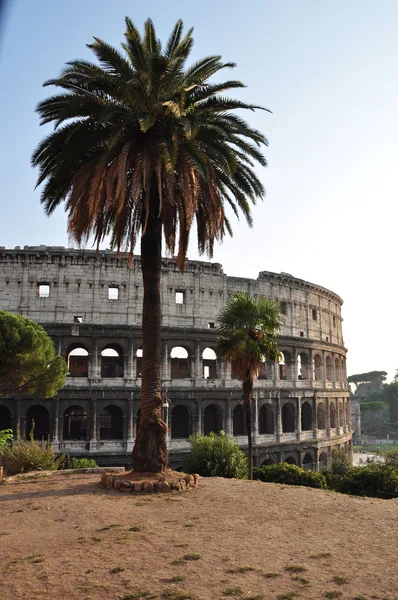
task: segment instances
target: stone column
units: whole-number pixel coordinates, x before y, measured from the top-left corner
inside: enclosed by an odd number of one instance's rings
[[[130,453],[133,449],[133,403],[134,393],[132,392],[127,400],[127,423],[126,448],[126,452]]]
[[[331,357],[332,363],[332,373],[333,389],[336,389],[336,377],[335,362],[335,355],[336,354],[332,353],[332,359]]]
[[[92,398],[91,403],[91,423],[90,440],[89,447],[90,451],[97,449],[97,413],[97,400]]]
[[[100,379],[101,377],[101,363],[100,358],[98,354],[98,343],[97,339],[94,339],[93,346],[93,352],[90,363],[91,364],[91,368],[89,372],[89,377],[92,379]]]
[[[226,406],[226,434],[229,436],[233,436],[233,422],[232,413],[231,398],[227,399],[225,404]]]
[[[222,360],[221,364],[222,378],[226,381],[231,381],[231,363],[227,361],[223,360]]]
[[[314,470],[318,472],[319,470],[319,451],[317,447],[315,450],[315,457]]]
[[[326,361],[325,350],[322,350],[322,379],[323,387],[326,387]]]
[[[128,341],[127,350],[126,354],[124,358],[124,379],[131,380],[133,379],[133,371],[134,355],[134,351],[133,340],[130,338]]]
[[[314,394],[313,399],[313,423],[312,421],[313,437],[316,439],[318,435],[317,418],[317,399],[316,394]]]
[[[347,431],[346,415],[345,404],[346,400],[344,397],[343,399],[342,405],[343,409],[343,432],[346,433]]]
[[[282,415],[281,400],[280,395],[281,394],[277,393],[276,400],[276,409],[275,413],[276,419],[276,442],[280,442],[283,431],[282,424]]]
[[[59,448],[59,402],[58,398],[53,398],[53,414],[54,416],[52,420],[52,446],[55,452],[58,452]]]
[[[301,403],[301,399],[299,396],[297,399],[296,424],[296,438],[299,442],[301,438],[301,430],[302,432],[301,425],[301,411],[302,413],[301,407],[302,409]]]
[[[309,369],[308,374],[310,385],[310,387],[313,387],[314,377],[314,372],[313,357],[312,348],[309,348],[308,351]]]
[[[198,399],[197,419],[197,432],[201,435],[203,435],[204,428],[203,425],[203,413],[200,399]]]
[[[169,350],[168,341],[166,340],[164,341],[163,342],[163,354],[162,375],[162,379],[168,382],[171,378],[171,374],[170,367],[171,366],[169,354]]]
[[[196,355],[194,358],[193,364],[194,372],[192,373],[192,377],[196,379],[203,379],[202,358],[200,347],[200,342],[196,340]]]
[[[293,363],[292,367],[293,379],[293,386],[296,387],[298,378],[298,360],[297,349],[293,347],[292,355],[292,359]]]
[[[331,430],[330,423],[330,399],[329,397],[325,399],[325,406],[326,416],[325,414],[326,422],[326,433],[327,437],[330,437],[330,428]]]

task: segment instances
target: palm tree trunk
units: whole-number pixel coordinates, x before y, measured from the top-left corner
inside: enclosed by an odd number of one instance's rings
[[[161,265],[162,221],[159,217],[159,196],[154,185],[150,197],[148,222],[145,234],[141,238],[141,266],[143,278],[144,292],[142,323],[142,377],[141,400],[141,418],[132,455],[132,468],[139,472],[160,472],[167,468],[168,453],[166,443],[167,425],[162,421],[161,414],[162,408],[161,385],[161,302],[160,289]]]
[[[252,405],[252,401],[253,381],[249,380],[243,382],[243,402],[246,418],[247,431],[248,439],[248,479],[251,480],[253,479],[253,462],[252,439],[252,413],[251,409]]]

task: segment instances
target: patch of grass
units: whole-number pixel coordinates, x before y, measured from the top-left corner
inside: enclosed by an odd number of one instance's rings
[[[183,560],[188,561],[196,561],[200,559],[202,555],[194,553],[189,553],[191,554],[186,554],[183,556]]]
[[[101,536],[94,536],[93,538],[92,536],[92,541],[96,542],[100,542],[103,541],[104,538]]]
[[[192,523],[187,523],[182,526],[185,528],[190,528],[194,527],[194,524]]]
[[[180,575],[176,575],[172,577],[171,577],[169,581],[170,583],[174,583],[181,582],[185,580],[185,577]]]
[[[333,599],[341,597],[343,595],[342,592],[334,590],[332,591],[328,591],[324,593],[324,598],[328,599],[329,600],[333,600]]]
[[[353,600],[366,600],[368,599],[364,596],[360,595],[361,596],[356,596],[351,599]]]
[[[123,572],[125,569],[122,567],[116,567],[114,568],[109,571],[111,575],[112,574],[115,574],[121,572]]]
[[[259,595],[254,595],[256,596],[250,595],[245,597],[245,600],[264,600],[264,596],[261,594]]]
[[[297,595],[297,593],[293,592],[287,592],[289,593],[279,595],[277,596],[277,600],[293,600]]]
[[[77,542],[80,543],[84,543],[86,540],[86,538],[84,537],[79,537],[78,539],[77,537]]]
[[[243,590],[239,587],[229,587],[231,588],[227,588],[222,594],[224,596],[242,596],[243,594]]]
[[[137,502],[136,501],[135,506],[145,506],[145,502],[141,501]]]
[[[227,572],[227,573],[232,574],[243,574],[247,572],[254,571],[255,571],[255,568],[248,566],[242,566],[235,569],[229,569]]]
[[[324,552],[322,553],[314,554],[309,556],[309,558],[314,559],[320,559],[329,558],[333,555],[329,552]]]
[[[191,595],[183,591],[179,590],[169,589],[170,590],[165,590],[160,597],[166,600],[189,600],[193,597]]]
[[[293,577],[292,576],[292,580],[300,583],[303,585],[309,585],[310,581],[307,579],[303,577],[297,575]]]
[[[290,573],[302,573],[306,571],[307,569],[304,567],[300,565],[293,564],[291,565],[287,565],[284,570]]]
[[[189,545],[189,543],[177,543],[179,544],[174,544],[174,547],[179,548],[187,548]]]
[[[176,566],[181,566],[186,564],[186,562],[182,559],[177,559],[173,561],[172,560],[171,565]]]
[[[339,585],[342,585],[348,582],[347,577],[343,576],[334,576],[333,579],[334,582]]]
[[[32,565],[33,564],[36,564],[41,563],[45,561],[45,558],[43,557],[38,557],[31,560]]]
[[[109,525],[104,527],[99,531],[105,531],[115,528],[121,527],[121,525],[119,524],[111,524]]]
[[[127,594],[122,597],[121,600],[156,600],[156,596],[149,592],[143,591],[137,591],[139,592],[131,593]]]
[[[42,507],[40,506],[35,506],[37,507],[33,507],[32,511],[33,510],[37,511],[35,510],[41,510]]]
[[[142,528],[140,527],[142,526],[133,526],[129,528],[129,531],[138,532],[140,532]]]
[[[267,572],[269,573],[265,573],[264,576],[265,578],[270,579],[280,577],[280,574],[273,572]]]

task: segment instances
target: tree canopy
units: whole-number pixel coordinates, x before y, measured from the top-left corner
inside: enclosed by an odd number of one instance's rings
[[[44,398],[54,396],[64,385],[68,367],[62,357],[56,356],[53,342],[42,326],[22,316],[0,311],[0,398],[17,392],[26,393]]]
[[[347,380],[349,382],[355,383],[370,382],[374,380],[379,378],[383,381],[385,381],[387,376],[387,372],[383,371],[373,371],[369,372],[360,374],[355,374],[348,377]]]

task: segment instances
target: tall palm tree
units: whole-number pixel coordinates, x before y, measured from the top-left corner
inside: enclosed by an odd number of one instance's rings
[[[211,257],[215,240],[221,240],[226,232],[233,234],[225,210],[229,206],[237,216],[241,210],[249,225],[253,222],[249,206],[264,195],[264,188],[253,170],[256,164],[267,164],[260,148],[267,143],[265,137],[236,114],[236,110],[261,108],[224,96],[225,91],[243,87],[239,81],[230,80],[223,83],[210,83],[209,79],[221,70],[234,67],[234,63],[223,63],[220,56],[210,56],[186,66],[193,43],[192,29],[183,37],[183,21],[177,21],[164,49],[157,38],[152,20],[146,20],[142,37],[130,19],[126,18],[125,41],[120,52],[96,37],[90,46],[100,64],[79,60],[68,62],[58,77],[44,83],[61,88],[61,92],[41,102],[37,108],[42,124],[54,123],[54,131],[39,144],[32,157],[32,164],[40,169],[37,186],[44,183],[41,201],[48,216],[64,201],[68,215],[68,232],[79,244],[92,238],[97,247],[106,236],[110,236],[112,248],[129,253],[131,259],[136,240],[141,237],[141,264],[144,288],[142,324],[143,353],[141,418],[132,459],[134,470],[159,472],[167,465],[166,426],[161,418],[160,340],[161,324],[160,282],[162,236],[170,256],[178,249],[177,264],[183,270],[192,221],[196,218],[199,251]]]
[[[281,310],[278,302],[262,297],[253,297],[246,293],[237,293],[229,299],[218,317],[220,338],[217,350],[217,355],[229,361],[238,377],[242,381],[243,395],[243,402],[246,419],[248,439],[248,477],[252,480],[252,418],[251,414],[253,386],[254,379],[258,376],[261,366],[265,359],[278,360],[280,355],[277,343],[277,335],[281,322]]]

